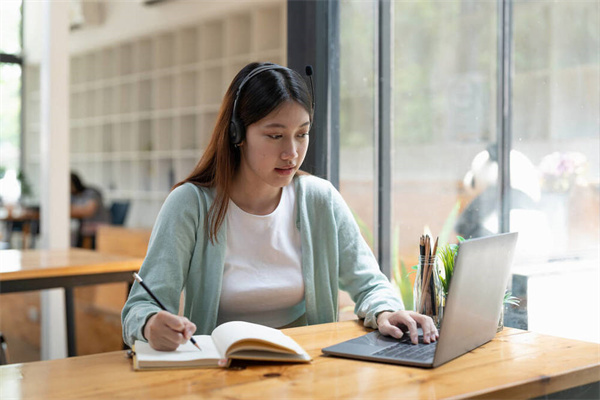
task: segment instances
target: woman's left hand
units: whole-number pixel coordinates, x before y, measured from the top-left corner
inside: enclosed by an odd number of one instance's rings
[[[423,342],[428,344],[436,341],[439,337],[439,333],[431,317],[412,311],[398,311],[394,312],[384,311],[377,316],[378,329],[380,333],[399,339],[405,334],[405,330],[408,330],[413,344],[418,344],[418,325],[423,329]]]

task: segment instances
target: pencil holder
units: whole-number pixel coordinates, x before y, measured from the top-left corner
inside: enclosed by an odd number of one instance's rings
[[[438,329],[441,325],[445,304],[445,296],[443,287],[440,279],[436,261],[430,259],[425,261],[425,257],[420,257],[413,289],[414,310],[422,314],[430,316]]]

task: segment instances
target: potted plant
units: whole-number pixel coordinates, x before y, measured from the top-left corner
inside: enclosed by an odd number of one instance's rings
[[[518,307],[520,303],[520,299],[512,295],[512,292],[511,292],[507,290],[505,293],[501,310],[501,312],[498,324],[497,332],[499,332],[503,330],[504,324],[504,310],[508,305],[512,305],[513,306]]]
[[[443,289],[444,297],[447,297],[450,284],[454,269],[455,261],[456,257],[458,254],[459,245],[462,241],[466,240],[462,236],[457,236],[459,244],[449,244],[444,245],[439,249],[437,257],[439,261],[439,266],[441,263],[441,267],[438,272],[439,276]]]
[[[441,283],[443,287],[444,296],[447,297],[452,276],[454,271],[455,261],[459,251],[459,245],[465,240],[463,237],[457,236],[459,244],[448,244],[444,246],[442,246],[438,252],[438,261],[440,262],[441,266],[440,270],[438,271]],[[504,326],[504,308],[508,305],[519,306],[520,302],[520,299],[512,295],[510,291],[506,290],[503,300],[500,317],[499,319],[497,332],[500,332]]]

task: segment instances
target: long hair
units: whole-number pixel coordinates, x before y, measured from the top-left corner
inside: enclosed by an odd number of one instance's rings
[[[234,99],[238,88],[245,77],[255,69],[268,63],[250,63],[240,70],[231,83],[225,94],[210,141],[204,153],[193,171],[182,181],[174,185],[173,189],[188,182],[192,183],[200,187],[216,188],[216,195],[206,217],[206,224],[208,236],[212,244],[216,241],[217,233],[225,218],[229,204],[231,183],[240,165],[240,150],[231,143],[229,136],[229,127],[232,116]],[[262,72],[255,76],[245,83],[239,95],[237,106],[237,117],[243,124],[245,128],[267,116],[285,101],[294,101],[303,106],[309,115],[311,124],[313,115],[311,94],[303,78],[295,71],[288,69],[274,69]]]

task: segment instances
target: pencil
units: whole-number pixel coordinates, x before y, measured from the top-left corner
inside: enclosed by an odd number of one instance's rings
[[[430,267],[429,262],[431,249],[430,248],[431,244],[429,236],[427,235],[424,240],[425,244],[425,257],[423,267],[422,283],[421,298],[418,311],[427,314],[427,310],[422,311],[425,304],[425,300],[429,295],[428,291],[430,276],[431,276],[430,271]]]
[[[150,289],[145,283],[142,279],[137,273],[133,272],[133,275],[135,279],[157,303],[163,311],[168,311],[164,305],[162,303],[153,293]],[[203,351],[202,350],[193,337],[190,338],[191,343],[201,351]]]
[[[439,237],[436,237],[436,240],[433,248],[433,252],[432,257],[433,255],[433,260],[435,260],[438,245]]]
[[[424,274],[423,267],[424,269],[425,251],[425,240],[423,235],[421,235],[420,240],[419,246],[420,248],[420,258],[419,262],[421,267],[420,278],[421,276],[421,284],[423,279]]]
[[[436,256],[439,238],[440,237],[436,237],[436,240],[433,249],[431,262],[432,264],[433,272],[431,273],[438,273],[435,269]],[[436,315],[438,315],[438,305],[435,298],[435,286],[434,279],[433,281],[432,279],[431,284],[433,288],[431,291],[431,298],[433,303],[434,313]]]

